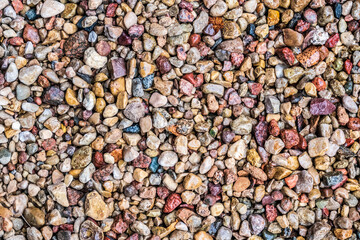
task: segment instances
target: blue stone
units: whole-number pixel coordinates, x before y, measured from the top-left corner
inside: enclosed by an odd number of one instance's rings
[[[122,130],[126,133],[138,133],[140,132],[140,128],[138,124],[135,124],[131,126],[124,129]]]
[[[262,233],[264,239],[267,240],[271,240],[275,239],[276,235],[273,234],[266,230],[265,229]]]
[[[342,5],[340,3],[336,3],[335,5],[335,9],[334,13],[335,17],[339,19],[341,17],[342,13]]]
[[[148,89],[152,87],[154,80],[154,74],[150,74],[152,75],[149,75],[143,78],[142,79],[143,88],[146,89]]]
[[[219,229],[222,225],[222,221],[219,219],[218,219],[213,223],[211,225],[209,231],[208,231],[210,235],[215,235]]]
[[[256,29],[255,24],[249,24],[248,29],[248,34],[254,37],[256,37],[255,32],[255,27]]]
[[[33,8],[29,10],[25,13],[25,14],[27,18],[31,21],[32,21],[39,17],[40,16],[36,14],[36,10],[37,9]]]
[[[152,172],[156,172],[158,170],[159,166],[158,161],[158,157],[154,157],[151,162],[149,168]]]
[[[96,33],[93,31],[91,31],[89,35],[88,40],[90,42],[96,42],[97,41],[97,37],[98,37]]]
[[[343,176],[342,172],[338,171],[333,171],[335,172],[328,172],[323,175],[324,184],[329,187],[332,186],[336,185],[342,181],[343,180]]]

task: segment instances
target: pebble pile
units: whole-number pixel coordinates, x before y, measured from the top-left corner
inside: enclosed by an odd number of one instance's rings
[[[9,240],[240,240],[313,240],[360,239],[360,44],[360,0],[0,0],[0,239]]]

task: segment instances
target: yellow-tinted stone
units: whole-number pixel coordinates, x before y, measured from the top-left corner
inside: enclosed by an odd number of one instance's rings
[[[102,73],[98,73],[95,77],[95,81],[98,82],[102,82],[107,80],[108,78],[106,74]]]
[[[113,81],[111,81],[110,85],[110,89],[111,93],[115,96],[117,96],[120,92],[125,91],[125,80],[122,76],[121,78],[119,78]]]
[[[198,176],[192,173],[189,173],[185,178],[183,182],[183,185],[186,190],[194,190],[201,186],[202,182],[201,178]]]
[[[104,109],[106,105],[106,103],[104,99],[102,98],[97,98],[96,101],[95,107],[95,111],[99,113],[103,113],[102,112]]]
[[[317,92],[316,87],[313,83],[309,82],[305,84],[305,90],[306,94],[312,97],[316,97],[317,96]]]
[[[258,153],[257,153],[256,149],[251,149],[247,151],[247,161],[251,163],[250,164],[256,167],[260,167],[261,165],[261,159]]]
[[[126,91],[123,91],[118,94],[117,99],[116,106],[120,109],[125,109],[128,103],[128,95]]]
[[[194,235],[194,239],[197,240],[211,240],[214,239],[210,236],[212,235],[210,235],[204,231],[200,231],[198,232]]]
[[[155,71],[155,65],[145,62],[141,62],[140,65],[139,73],[143,78],[151,74]]]
[[[283,167],[276,167],[275,170],[274,178],[277,180],[280,180],[288,176],[293,172]]]
[[[352,233],[352,229],[335,229],[334,233],[337,238],[341,240],[344,240],[351,237]]]
[[[268,12],[268,18],[267,16],[268,25],[271,26],[275,25],[279,22],[280,18],[280,14],[279,11],[271,9],[269,9]]]
[[[70,88],[69,87],[66,91],[65,95],[65,99],[68,105],[69,104],[71,106],[75,106],[79,105],[79,103],[76,97],[76,95],[75,91]]]
[[[70,19],[71,17],[75,16],[77,7],[77,4],[73,3],[69,3],[65,4],[65,10],[62,12],[61,17],[66,19]]]
[[[136,181],[141,182],[148,176],[148,173],[141,169],[139,168],[137,168],[134,170],[133,177]]]

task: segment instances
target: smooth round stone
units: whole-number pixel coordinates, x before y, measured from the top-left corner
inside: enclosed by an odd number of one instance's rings
[[[0,148],[0,164],[5,165],[9,163],[11,158],[11,154],[6,148],[2,148],[1,150]]]
[[[84,62],[89,66],[92,68],[99,69],[103,67],[104,67],[107,62],[107,57],[99,55],[93,47],[91,47],[87,49],[84,54]]]
[[[178,157],[176,153],[172,151],[165,151],[163,152],[162,152],[158,160],[158,164],[161,166],[166,167],[171,167],[175,166],[175,165],[178,161]]]
[[[16,88],[16,98],[20,101],[27,99],[27,98],[31,96],[30,95],[31,92],[29,87],[23,84],[18,84]]]
[[[133,12],[129,12],[125,15],[124,20],[124,24],[127,29],[128,29],[132,26],[136,24],[137,24],[137,17],[135,13]]]
[[[38,65],[32,65],[34,66],[26,67],[21,69],[19,75],[19,80],[26,85],[30,85],[34,83],[42,72],[42,68]]]
[[[15,63],[10,63],[10,64],[5,74],[5,79],[7,82],[11,82],[15,81],[18,77],[18,70]]]
[[[167,97],[157,92],[156,92],[152,94],[149,100],[149,102],[152,106],[157,108],[160,107],[161,107],[167,104]]]

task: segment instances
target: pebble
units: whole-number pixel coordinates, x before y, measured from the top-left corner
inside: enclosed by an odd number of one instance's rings
[[[42,18],[49,18],[57,15],[61,13],[65,10],[65,5],[57,1],[53,0],[46,0],[43,5],[40,12]]]

